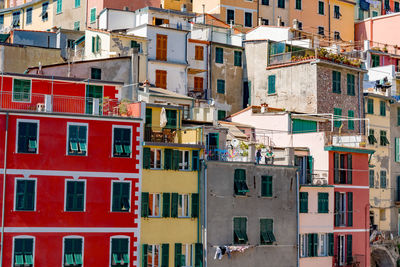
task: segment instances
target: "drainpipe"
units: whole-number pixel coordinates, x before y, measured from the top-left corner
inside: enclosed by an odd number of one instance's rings
[[[1,242],[0,247],[1,245],[0,254],[0,267],[4,266],[3,265],[3,259],[4,239],[4,233],[5,213],[5,200],[6,182],[7,162],[7,156],[8,136],[8,125],[9,115],[7,111],[6,116],[6,127],[5,136],[4,155],[4,161],[3,186],[2,205],[2,216],[1,235]]]
[[[358,108],[359,118],[361,118],[361,106],[362,102],[361,97],[361,93],[362,93],[360,89],[361,89],[360,86],[360,74],[358,71]],[[361,125],[362,127],[361,123],[361,120],[359,120],[359,134],[363,133],[362,132]]]
[[[331,31],[331,17],[330,8],[331,10],[330,5],[330,1],[328,0],[328,37],[330,41]]]
[[[213,26],[211,26],[211,31],[210,42],[210,46],[209,61],[209,67],[210,65],[209,72],[210,81],[209,86],[209,95],[208,99],[211,99],[212,97],[212,65],[212,52],[213,36]]]
[[[0,95],[0,108],[2,107],[3,91],[3,83],[4,73],[2,70],[1,75],[1,80]]]
[[[300,256],[299,235],[300,230],[299,221],[299,185],[299,174],[297,169],[296,174],[296,211],[297,229],[296,241],[297,247],[297,263],[296,261],[297,267],[299,267],[299,254]]]
[[[260,9],[259,6],[259,0],[255,1],[257,2],[257,26],[260,26],[261,25],[260,20],[260,19],[259,12],[260,14],[259,9]]]
[[[188,77],[187,79],[188,73],[188,57],[187,53],[188,49],[188,38],[189,32],[187,32],[185,36],[185,60],[186,64],[185,71],[185,92],[187,96],[188,94],[188,85],[187,87],[188,81]]]
[[[203,222],[204,232],[204,238],[203,242],[204,246],[204,267],[207,267],[207,165],[205,160],[203,160],[204,170],[204,193],[203,191],[204,199],[204,204],[203,208],[204,214],[203,218],[204,218]]]

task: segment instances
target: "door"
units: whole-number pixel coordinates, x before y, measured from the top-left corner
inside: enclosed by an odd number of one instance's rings
[[[251,81],[245,81],[243,85],[243,108],[245,108],[249,105],[251,105],[251,94]]]
[[[99,99],[99,114],[102,114],[103,93],[103,87],[101,86],[91,85],[87,85],[86,88],[86,114],[93,114],[93,99]]]

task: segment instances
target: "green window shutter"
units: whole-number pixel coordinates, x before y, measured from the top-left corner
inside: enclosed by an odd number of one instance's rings
[[[195,171],[199,171],[200,169],[200,163],[199,159],[200,151],[196,150],[193,150],[192,153],[192,170]]]
[[[339,226],[340,224],[339,208],[340,204],[340,194],[339,192],[335,192],[335,204],[334,211],[335,217],[334,224],[335,226]]]
[[[217,113],[218,120],[222,120],[226,118],[226,111],[224,110],[218,110],[218,115]]]
[[[352,263],[353,262],[352,249],[352,235],[347,235],[347,247],[346,245],[347,255],[346,260],[348,264]]]
[[[386,105],[385,101],[380,101],[380,115],[382,116],[386,116]]]
[[[347,94],[353,96],[355,95],[355,76],[352,74],[347,74]]]
[[[177,110],[173,110],[167,109],[166,112],[167,121],[166,128],[172,129],[176,129],[177,127]]]
[[[308,257],[313,257],[314,255],[313,256],[314,251],[313,246],[314,242],[313,241],[314,234],[310,233],[308,235]]]
[[[152,125],[152,109],[150,108],[146,108],[146,114],[145,123],[146,127],[151,127]]]
[[[380,174],[380,188],[386,188],[386,171],[381,171]]]
[[[308,174],[309,178],[307,178],[307,182],[308,180],[311,184],[312,183],[313,175],[313,157],[311,156],[307,156],[307,176]]]
[[[161,247],[161,267],[168,267],[169,265],[169,244],[162,244]]]
[[[95,51],[96,39],[95,37],[92,37],[92,53],[96,52]]]
[[[374,100],[372,99],[368,99],[367,102],[367,113],[370,114],[374,114]]]
[[[173,150],[173,161],[172,159],[173,165],[173,170],[179,170],[179,164],[181,160],[181,154],[179,150]]]
[[[349,120],[348,123],[348,129],[350,130],[354,130],[354,120]],[[349,119],[353,119],[354,117],[354,111],[352,110],[348,110],[348,115]]]
[[[319,234],[315,233],[313,235],[313,256],[316,257],[318,256],[318,235]]]
[[[347,157],[347,184],[352,184],[352,172],[353,174],[352,167],[352,154],[348,154]]]
[[[80,0],[75,0],[75,8],[80,7]]]
[[[273,194],[272,189],[272,176],[262,176],[261,179],[261,196],[266,197],[272,197]]]
[[[234,66],[238,66],[241,67],[242,65],[242,52],[240,51],[234,51]]]
[[[147,147],[144,147],[143,150],[143,168],[146,169],[150,169],[151,157],[151,149]]]
[[[334,119],[341,119],[342,113],[342,109],[338,108],[334,108]],[[335,127],[339,128],[342,124],[343,123],[339,120],[334,120],[334,127]]]
[[[292,132],[295,133],[304,133],[317,132],[317,122],[311,121],[301,120],[297,119],[293,119],[292,122]]]
[[[164,149],[164,169],[167,170],[171,170],[172,168],[172,149]]]
[[[144,218],[148,217],[149,213],[149,193],[147,192],[142,192],[141,207],[141,217],[145,217]]]
[[[249,191],[246,180],[246,171],[243,169],[235,169],[234,176],[234,189],[235,195],[246,195],[246,191],[247,193]]]
[[[162,216],[165,217],[170,217],[171,205],[171,194],[169,193],[164,193],[162,194],[163,198],[163,211]]]
[[[302,1],[300,0],[296,0],[296,8],[297,10],[301,10],[302,8]]]
[[[396,162],[400,162],[400,138],[396,137],[395,140],[395,160]]]
[[[329,193],[318,193],[318,213],[328,213],[329,211]]]
[[[375,181],[374,178],[374,170],[370,170],[369,173],[369,186],[370,188],[374,188]]]
[[[269,245],[273,244],[276,240],[275,237],[273,233],[273,220],[271,219],[260,219],[260,236],[261,244],[264,245]]]
[[[197,193],[192,193],[191,198],[191,217],[194,218],[198,218],[199,216],[199,194]]]
[[[62,12],[62,0],[57,0],[57,11],[56,9],[57,14]]]
[[[16,199],[16,210],[27,211],[33,211],[34,209],[35,197],[35,183],[37,183],[33,180],[17,180]]]
[[[37,123],[19,122],[18,125],[18,153],[30,153],[35,154],[37,151],[37,129],[38,125]]]
[[[377,55],[372,54],[371,56],[372,62],[372,67],[376,67],[380,66],[380,57],[381,56]]]
[[[335,184],[339,183],[339,178],[340,180],[339,173],[339,164],[340,166],[339,159],[339,155],[338,153],[334,153],[334,182]]]
[[[96,8],[92,8],[90,11],[90,22],[93,23],[96,21]]]
[[[348,211],[347,220],[347,225],[349,226],[353,226],[353,192],[348,192],[347,195],[347,213]]]
[[[223,48],[217,47],[216,46],[215,53],[216,51],[215,62],[218,63],[223,63]]]
[[[196,243],[195,246],[195,258],[194,267],[202,267],[203,265],[203,244],[199,243]]]
[[[225,94],[225,80],[218,79],[217,82],[217,93],[224,94]]]
[[[100,37],[97,35],[95,38],[96,43],[95,50],[97,52],[101,51],[100,50]]]
[[[300,192],[300,213],[308,213],[308,192]]]
[[[180,243],[175,243],[175,249],[174,266],[176,267],[180,267],[182,266],[181,262],[182,252],[182,244]]]
[[[274,75],[269,75],[268,78],[268,94],[274,94],[276,93],[276,89],[275,85],[276,81],[276,76]]]
[[[341,73],[337,71],[332,71],[332,89],[334,93],[341,93]]]
[[[247,218],[243,217],[235,217],[234,220],[234,242],[237,244],[243,244],[247,243],[248,238],[247,237]]]
[[[178,217],[178,201],[179,197],[178,193],[172,193],[171,202],[171,217],[176,218]]]
[[[148,245],[146,244],[142,244],[142,267],[146,267],[148,266],[147,263],[147,257]]]
[[[319,7],[318,9],[318,13],[322,15],[324,15],[324,2],[320,1],[319,2],[318,8]]]
[[[400,126],[400,108],[397,108],[397,125]]]
[[[112,185],[112,211],[115,212],[129,212],[130,206],[129,200],[130,198],[130,184],[125,182],[114,182]]]
[[[66,202],[67,200],[66,207],[66,211],[83,211],[84,209],[84,187],[85,185],[83,181],[67,181],[67,191]]]
[[[333,233],[329,233],[328,236],[328,256],[334,256],[334,235]]]

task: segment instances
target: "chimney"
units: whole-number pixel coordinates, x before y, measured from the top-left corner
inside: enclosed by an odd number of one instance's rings
[[[282,20],[281,16],[278,16],[277,21],[277,26],[280,27],[281,25]]]
[[[150,84],[148,80],[145,80],[144,83],[144,91],[145,93],[149,93],[149,88]]]
[[[258,19],[258,26],[262,25],[262,19],[260,16]]]
[[[299,30],[299,24],[297,19],[294,19],[293,22],[293,29],[298,30]]]

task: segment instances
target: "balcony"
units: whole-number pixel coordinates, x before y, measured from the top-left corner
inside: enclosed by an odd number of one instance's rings
[[[88,115],[107,116],[136,117],[140,117],[140,103],[135,103],[128,101],[120,101],[116,99],[83,97],[62,95],[33,94],[5,92],[0,92],[0,110],[12,110],[36,112],[55,113],[83,114]]]
[[[339,146],[343,147],[362,148],[366,148],[367,141],[367,137],[364,135],[357,134],[353,133],[343,133],[341,134],[333,132],[325,132],[325,145],[328,146]]]
[[[179,144],[183,144],[202,145],[201,132],[200,128],[180,128],[182,129],[164,127],[164,128],[152,126],[146,126],[144,133],[144,141],[147,142],[160,143]]]
[[[196,88],[188,87],[188,96],[189,96],[196,99],[207,99],[208,93],[208,89]]]

